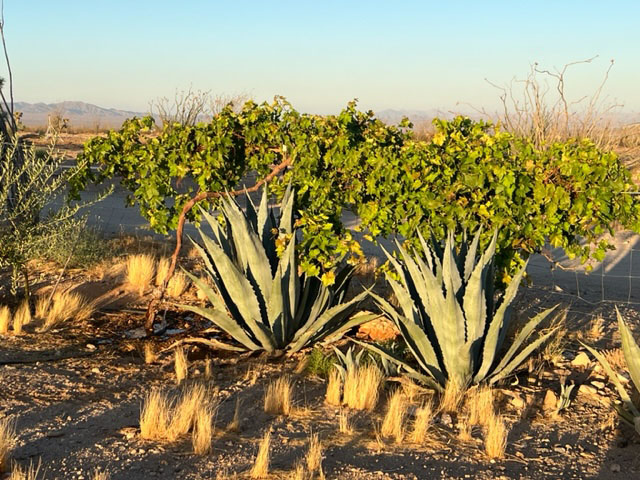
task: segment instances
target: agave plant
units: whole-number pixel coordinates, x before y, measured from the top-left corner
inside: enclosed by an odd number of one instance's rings
[[[617,389],[622,400],[623,405],[616,408],[622,419],[632,426],[640,435],[640,407],[635,405],[623,385],[618,376],[609,363],[604,355],[588,345],[583,344],[594,356],[598,360]],[[629,374],[636,389],[640,392],[640,346],[636,343],[630,330],[616,306],[616,310],[624,357],[629,370]]]
[[[293,213],[294,192],[288,189],[283,200],[279,217],[268,206],[268,192],[264,189],[260,205],[256,207],[247,194],[246,214],[234,199],[222,198],[220,211],[224,219],[224,226],[203,210],[203,215],[213,231],[214,239],[199,230],[203,245],[193,242],[217,291],[192,274],[186,272],[212,304],[207,308],[186,305],[182,307],[209,319],[243,346],[224,345],[234,350],[265,350],[269,352],[286,349],[295,352],[308,345],[337,338],[351,328],[371,319],[371,315],[359,315],[349,318],[368,293],[364,291],[349,301],[343,302],[354,267],[347,265],[339,268],[333,285],[325,286],[318,278],[299,273],[295,248],[296,242]]]
[[[484,254],[478,254],[479,232],[470,244],[463,240],[461,248],[456,251],[453,234],[449,233],[444,249],[436,243],[431,248],[420,235],[424,255],[414,252],[412,256],[397,242],[399,259],[384,251],[394,271],[386,275],[399,304],[399,311],[380,296],[372,294],[386,316],[396,324],[420,368],[416,369],[377,346],[358,342],[401,366],[412,378],[440,389],[453,380],[461,388],[483,382],[494,383],[508,376],[539,346],[553,333],[552,329],[527,343],[536,328],[556,307],[548,309],[531,318],[515,336],[505,352],[512,311],[511,307],[526,266],[517,273],[502,295],[495,297],[493,266],[497,235],[497,231]]]

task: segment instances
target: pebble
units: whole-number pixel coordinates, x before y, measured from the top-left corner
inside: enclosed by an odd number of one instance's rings
[[[599,390],[603,390],[605,387],[605,383],[600,381],[592,381],[591,384],[593,386]]]
[[[93,344],[89,343],[86,346],[87,350],[94,351],[95,351],[97,347]]]
[[[571,361],[571,365],[575,367],[586,367],[590,365],[591,361],[589,357],[585,352],[581,352]]]
[[[619,464],[615,463],[610,466],[610,470],[614,473],[620,472],[621,468]]]
[[[557,398],[555,394],[552,390],[547,390],[543,401],[543,409],[546,411],[555,410],[557,407]]]
[[[579,386],[579,393],[581,394],[585,394],[591,396],[597,397],[598,395],[597,389],[590,385],[584,384]]]

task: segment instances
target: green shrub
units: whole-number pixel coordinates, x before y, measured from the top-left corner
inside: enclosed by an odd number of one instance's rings
[[[524,271],[524,267],[518,271],[504,293],[496,299],[494,292],[494,256],[497,239],[496,233],[484,254],[478,254],[479,232],[469,245],[465,241],[457,252],[451,233],[443,249],[438,244],[431,248],[420,236],[424,257],[415,252],[412,256],[398,243],[399,260],[386,253],[395,271],[386,275],[400,306],[399,311],[380,296],[372,294],[383,311],[398,327],[412,355],[418,364],[417,369],[378,346],[362,343],[366,347],[397,364],[415,379],[439,389],[452,381],[459,389],[483,382],[492,384],[508,376],[539,346],[552,334],[552,330],[527,343],[536,328],[556,307],[548,309],[529,320],[512,340],[507,336],[511,318],[511,306]]]
[[[346,266],[339,269],[332,285],[326,286],[316,277],[307,276],[299,271],[295,251],[297,236],[294,228],[293,191],[289,190],[284,196],[279,219],[268,207],[268,196],[265,188],[259,208],[255,207],[248,196],[246,214],[233,199],[223,199],[221,206],[225,227],[203,211],[214,233],[215,240],[200,232],[204,246],[194,243],[218,292],[194,275],[188,275],[206,295],[214,308],[205,308],[184,305],[184,308],[208,318],[248,350],[265,350],[269,352],[286,349],[293,353],[308,345],[338,337],[351,328],[371,319],[372,315],[359,315],[349,318],[366,295],[366,291],[345,302],[345,297],[353,267]]]
[[[359,200],[356,206],[357,212],[373,236],[388,236],[399,234],[406,238],[410,247],[421,249],[418,233],[443,239],[448,231],[454,229],[458,244],[463,241],[463,232],[483,230],[480,245],[485,248],[490,243],[493,231],[498,229],[496,260],[499,278],[506,283],[523,264],[529,254],[540,251],[547,241],[554,247],[563,247],[569,257],[603,259],[611,243],[600,238],[602,232],[612,232],[615,225],[640,231],[640,202],[627,192],[637,190],[628,171],[622,166],[615,154],[601,151],[589,140],[574,140],[563,143],[557,142],[539,149],[527,140],[516,138],[488,123],[458,117],[451,121],[435,120],[436,132],[431,142],[406,142],[402,147],[368,158],[366,167],[366,184],[354,194]]]
[[[54,154],[52,149],[48,150],[46,155],[38,154],[35,148],[26,146],[16,138],[3,148],[0,160],[0,267],[11,267],[13,292],[17,287],[18,275],[23,273],[25,281],[25,289],[28,296],[28,276],[25,265],[29,260],[43,257],[53,244],[71,238],[76,238],[85,223],[84,219],[77,216],[78,211],[88,203],[64,204],[60,208],[43,213],[53,200],[62,196],[70,179],[78,173],[78,168],[60,169],[62,158]]]
[[[99,182],[118,175],[130,193],[129,204],[139,203],[141,212],[156,232],[167,233],[176,227],[182,206],[197,191],[221,191],[233,189],[247,173],[254,171],[261,177],[286,158],[294,163],[270,188],[281,199],[289,183],[297,190],[295,207],[302,236],[298,245],[300,266],[306,274],[322,276],[325,283],[330,282],[332,270],[346,257],[357,261],[363,257],[362,248],[341,222],[343,209],[349,208],[359,216],[370,239],[402,235],[410,247],[420,249],[419,234],[441,238],[454,228],[457,242],[462,242],[462,232],[483,230],[480,246],[488,246],[492,230],[499,229],[496,258],[499,283],[506,285],[530,254],[541,250],[547,241],[554,247],[563,247],[570,257],[601,260],[611,244],[600,236],[618,225],[640,231],[640,201],[626,192],[638,190],[614,153],[603,152],[587,139],[537,146],[525,139],[517,138],[485,122],[458,117],[451,121],[435,120],[436,133],[428,142],[413,139],[407,120],[397,127],[385,125],[370,112],[358,111],[353,101],[337,115],[322,116],[297,113],[283,98],[269,104],[246,103],[239,113],[228,106],[208,123],[166,126],[157,136],[149,135],[155,124],[151,117],[130,120],[119,130],[89,141],[78,159],[84,166],[72,181],[72,192],[77,195],[89,181]],[[188,219],[198,220],[198,212],[193,210]],[[204,209],[214,204],[203,202]]]

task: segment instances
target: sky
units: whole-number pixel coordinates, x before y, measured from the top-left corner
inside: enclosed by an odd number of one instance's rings
[[[560,68],[568,62],[600,56],[590,64],[573,66],[567,73],[566,90],[574,100],[595,90],[612,59],[616,59],[604,92],[610,101],[624,104],[624,111],[640,112],[640,2],[634,1],[470,1],[297,0],[293,1],[203,0],[4,0],[5,35],[14,77],[15,100],[49,103],[75,99],[103,106],[145,112],[151,100],[191,87],[219,94],[247,93],[258,100],[271,100],[275,94],[285,96],[297,110],[315,113],[335,113],[356,97],[362,109],[462,110],[464,106],[494,110],[499,106],[499,92],[485,80],[503,85],[525,76],[534,62],[547,69]],[[6,67],[0,67],[0,75],[6,75]]]

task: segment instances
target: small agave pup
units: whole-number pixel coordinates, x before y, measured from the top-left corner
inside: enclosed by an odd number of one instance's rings
[[[398,300],[400,312],[380,296],[372,294],[385,314],[397,325],[420,369],[415,369],[377,346],[360,343],[399,365],[413,378],[441,390],[448,382],[455,382],[456,386],[463,389],[470,385],[485,382],[492,384],[508,376],[539,346],[552,334],[553,330],[524,345],[536,328],[556,307],[543,311],[528,321],[515,337],[506,352],[500,357],[511,317],[511,306],[526,266],[517,273],[502,295],[496,300],[494,293],[493,263],[498,232],[482,256],[478,254],[479,232],[470,244],[465,243],[456,251],[453,233],[449,234],[444,250],[437,244],[432,248],[420,237],[425,257],[415,252],[412,256],[397,242],[399,260],[385,251],[399,281],[394,280],[394,275],[387,273],[387,278]]]
[[[621,418],[634,428],[639,435],[640,433],[640,407],[635,405],[631,397],[627,392],[618,375],[611,366],[604,355],[588,345],[583,344],[596,358],[600,363],[615,386],[621,398],[623,406],[615,406]],[[640,393],[640,347],[634,340],[631,330],[627,325],[616,307],[617,318],[624,357],[629,370],[629,375],[636,389]]]
[[[220,209],[225,221],[225,227],[204,211],[203,214],[213,231],[215,238],[210,238],[200,230],[203,246],[194,243],[218,292],[196,276],[186,273],[204,293],[213,307],[207,308],[185,305],[185,309],[195,312],[210,320],[243,346],[224,345],[231,350],[265,350],[269,352],[286,349],[295,352],[308,345],[338,337],[351,328],[371,319],[372,315],[359,315],[349,318],[369,292],[363,292],[347,302],[343,302],[353,270],[352,266],[344,266],[336,273],[334,285],[326,287],[318,278],[307,276],[299,272],[295,249],[296,241],[293,211],[294,192],[289,188],[283,198],[279,219],[268,206],[268,195],[265,188],[259,207],[255,206],[247,195],[246,214],[233,199],[223,198]],[[278,245],[283,253],[278,256]]]

